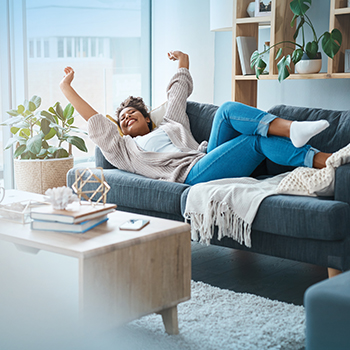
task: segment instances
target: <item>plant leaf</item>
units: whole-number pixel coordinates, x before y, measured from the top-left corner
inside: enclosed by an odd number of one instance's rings
[[[51,107],[50,106],[49,111],[55,115],[57,119],[58,117],[60,119],[63,120],[61,118],[53,107]],[[57,120],[56,123],[58,123],[58,118]]]
[[[31,112],[35,111],[37,107],[36,106],[32,101],[29,101],[28,104],[28,110]]]
[[[342,43],[342,36],[341,32],[337,29],[333,29],[331,33],[327,32],[324,33],[322,41],[322,46],[323,50],[326,54],[328,56],[333,59],[335,55],[339,50]]]
[[[57,117],[55,115],[48,112],[44,110],[44,111],[39,112],[41,113],[39,114],[50,121],[50,122],[57,123]]]
[[[256,77],[259,79],[260,73],[261,75],[264,71],[267,65],[266,64],[263,59],[259,58],[255,66]]]
[[[26,128],[22,128],[19,133],[19,136],[24,137],[22,138],[28,139],[30,136],[30,130]]]
[[[23,105],[19,105],[17,109],[18,114],[22,114],[25,110],[25,107]]]
[[[251,68],[255,68],[254,67],[256,64],[260,56],[259,52],[257,50],[253,52],[250,59],[250,64]]]
[[[311,41],[313,42],[308,42],[305,47],[305,51],[307,54],[309,58],[313,59],[316,55],[318,51],[318,43],[315,41]]]
[[[59,102],[55,102],[57,103],[54,105],[56,113],[57,116],[63,121],[65,120],[64,113],[63,115],[63,110]]]
[[[74,126],[70,126],[71,131],[77,132],[78,133],[82,133],[86,135],[88,135],[88,133],[84,130]]]
[[[20,114],[16,111],[18,110],[13,110],[15,109],[8,111],[6,113],[12,116],[17,116]]]
[[[281,60],[277,63],[278,71],[278,79],[280,83],[290,75],[288,68],[290,69],[291,57],[290,55],[286,55],[288,56],[283,56]]]
[[[74,107],[69,103],[65,108],[63,112],[64,119],[67,120],[65,119],[70,119],[72,116],[74,112]]]
[[[45,135],[44,140],[48,140],[52,138],[56,135],[56,130],[53,128],[51,128],[49,133]]]
[[[305,52],[301,49],[297,49],[293,51],[292,58],[292,62],[295,64],[300,61],[304,53]]]
[[[15,135],[20,129],[20,128],[14,126],[10,128],[11,133]]]
[[[23,153],[26,149],[26,145],[24,144],[23,144],[19,146],[15,151],[13,155],[13,158],[16,158],[23,154]]]
[[[33,104],[37,107],[35,109],[39,108],[39,107],[41,104],[41,97],[34,95],[30,100],[29,102],[35,103]]]
[[[27,145],[27,149],[35,155],[39,153],[42,147],[42,139],[41,135],[35,135],[35,136],[29,139],[28,138]]]
[[[277,60],[282,54],[282,48],[279,48],[276,55],[275,60]]]
[[[17,137],[14,137],[10,138],[6,144],[5,149],[5,150],[10,148],[14,143],[18,142],[18,138]]]
[[[42,143],[42,148],[46,150],[50,147],[46,140],[43,140]]]
[[[86,152],[88,151],[85,144],[85,141],[81,138],[77,136],[71,136],[67,137],[67,142],[75,146],[80,150],[84,152]]]
[[[294,15],[299,16],[303,16],[310,7],[311,5],[311,0],[294,0],[290,2],[290,7]]]
[[[293,38],[295,41],[298,36],[299,32],[303,25],[304,25],[305,21],[304,17],[301,17],[300,21],[293,36]]]
[[[60,148],[55,152],[54,157],[57,158],[64,158],[69,157],[69,153],[64,148]]]
[[[46,135],[50,132],[51,128],[50,125],[50,121],[46,119],[43,118],[41,122],[41,129],[44,134],[45,135]]]
[[[19,117],[13,117],[4,121],[5,122],[0,123],[0,125],[4,126],[8,125],[12,125],[21,121],[22,121],[23,117],[21,116],[17,116]],[[7,113],[9,113],[8,111]]]

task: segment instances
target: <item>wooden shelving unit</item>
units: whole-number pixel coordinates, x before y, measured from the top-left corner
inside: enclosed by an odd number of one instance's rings
[[[233,12],[233,23],[232,27],[233,41],[233,55],[232,100],[240,102],[256,107],[257,105],[257,87],[258,81],[254,75],[249,75],[243,76],[240,65],[236,42],[236,36],[255,36],[258,44],[259,26],[268,25],[271,27],[270,34],[270,45],[283,40],[293,40],[293,36],[295,29],[290,26],[293,15],[289,5],[290,1],[286,1],[272,0],[271,16],[259,17],[249,17],[246,11],[247,7],[251,0],[238,0],[234,1]],[[291,74],[288,79],[319,79],[350,78],[350,73],[344,73],[344,65],[345,49],[350,49],[350,8],[347,7],[347,0],[331,0],[330,13],[330,31],[337,27],[342,32],[343,38],[343,42],[340,50],[337,54],[334,59],[328,59],[328,64],[327,73],[309,74]],[[277,65],[274,59],[276,55],[277,49],[272,49],[270,54],[269,73],[260,76],[260,80],[276,80],[278,77]]]

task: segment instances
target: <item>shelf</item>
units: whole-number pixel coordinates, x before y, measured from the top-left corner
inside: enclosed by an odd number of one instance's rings
[[[334,13],[337,17],[337,15],[345,15],[350,14],[350,7],[346,7],[348,8],[344,8],[336,9],[335,8]]]
[[[333,78],[340,79],[349,79],[350,77],[350,73],[334,73],[330,74],[326,73],[308,74],[301,74],[295,73],[297,74],[291,74],[287,79],[295,80],[297,79],[301,80],[302,79],[335,79]],[[257,80],[256,76],[254,75],[236,75],[234,80],[249,81],[253,81]],[[260,75],[259,80],[278,80],[278,75],[274,74],[263,74],[265,75]]]
[[[290,1],[271,0],[271,15],[267,16],[247,17],[246,10],[251,0],[231,0],[233,4],[232,47],[233,58],[232,61],[232,100],[256,107],[259,81],[274,80],[278,80],[278,70],[276,61],[272,58],[275,56],[275,48],[269,59],[269,67],[270,73],[262,75],[257,79],[255,75],[251,75],[243,76],[237,47],[236,38],[239,36],[254,36],[259,43],[259,28],[266,25],[270,26],[270,45],[287,40],[292,40],[296,27],[292,28],[290,24],[293,18],[293,13],[290,8]],[[343,39],[341,48],[337,54],[333,59],[327,58],[327,71],[315,74],[302,74],[294,73],[289,76],[287,80],[350,79],[350,73],[344,73],[345,59],[345,49],[350,49],[350,7],[346,7],[347,0],[330,0],[329,27],[330,32],[335,28],[339,29],[342,34]],[[294,65],[291,65],[291,71],[294,71]],[[264,38],[268,36],[264,33]],[[288,50],[285,55],[290,53]]]
[[[259,17],[255,17],[237,18],[236,20],[236,24],[253,24],[255,23],[263,25],[266,24],[266,25],[270,25],[271,21],[271,16],[261,16]]]

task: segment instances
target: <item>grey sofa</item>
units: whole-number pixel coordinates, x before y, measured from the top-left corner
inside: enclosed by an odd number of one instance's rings
[[[215,232],[211,244],[235,248],[314,264],[337,269],[344,271],[350,269],[350,164],[339,167],[336,172],[335,191],[334,197],[314,197],[283,195],[272,196],[265,199],[261,204],[252,226],[252,247],[248,248],[239,244],[230,238],[225,238],[218,240]],[[119,210],[183,221],[183,216],[186,200],[190,188],[187,184],[171,183],[151,179],[114,168],[103,156],[100,150],[96,147],[96,167],[104,168],[104,176],[111,189],[107,196],[107,201],[117,204]],[[326,119],[331,123],[330,127],[310,140],[311,145],[325,152],[333,152],[350,143],[350,111],[337,111],[296,107],[281,105],[271,108],[269,112],[287,119],[296,120],[307,120]],[[192,133],[198,142],[208,139],[213,118],[218,107],[210,104],[202,104],[189,101],[187,105],[187,111],[190,121]],[[293,168],[276,165],[267,159],[258,166],[251,176],[258,177],[272,176]],[[68,174],[68,185],[71,186],[75,179],[73,169]]]

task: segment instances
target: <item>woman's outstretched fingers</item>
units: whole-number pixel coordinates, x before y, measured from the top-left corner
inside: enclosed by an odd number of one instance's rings
[[[178,59],[176,56],[175,58],[174,51],[170,51],[169,53],[168,51],[168,57],[169,59],[174,61]]]
[[[70,85],[72,81],[74,78],[74,71],[72,67],[67,67],[63,69],[65,70],[64,71],[65,75],[61,81],[60,85],[62,85],[66,84]]]

